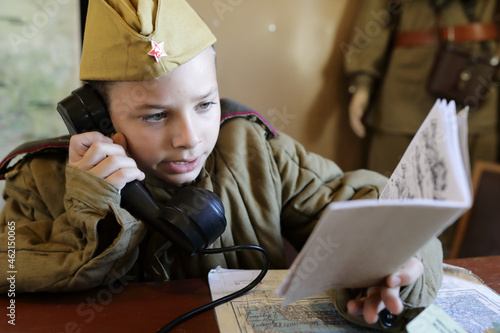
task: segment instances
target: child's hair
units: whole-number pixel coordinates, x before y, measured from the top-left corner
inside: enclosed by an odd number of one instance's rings
[[[87,81],[87,83],[90,87],[98,92],[102,98],[106,108],[109,112],[110,104],[109,89],[110,87],[113,83],[113,81],[101,81],[89,80],[91,81]]]

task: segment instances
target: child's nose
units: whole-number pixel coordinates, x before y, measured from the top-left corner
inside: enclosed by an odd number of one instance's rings
[[[201,141],[196,124],[190,119],[190,118],[186,117],[179,120],[174,129],[175,133],[174,132],[172,143],[175,148],[180,148],[191,149],[197,146]]]

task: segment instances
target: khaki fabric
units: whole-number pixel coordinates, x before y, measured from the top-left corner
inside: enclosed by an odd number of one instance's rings
[[[7,242],[7,221],[16,221],[16,233],[17,291],[61,291],[85,289],[107,283],[126,275],[127,281],[162,281],[197,277],[206,279],[208,271],[218,265],[229,268],[260,269],[263,263],[262,255],[253,251],[210,255],[191,256],[184,253],[169,241],[137,220],[119,206],[119,193],[112,185],[86,172],[66,165],[67,152],[63,148],[60,152],[38,153],[18,164],[7,175],[7,182],[4,194],[6,205],[1,214],[0,227],[0,244]],[[260,245],[268,251],[271,259],[271,268],[285,268],[285,258],[282,234],[298,249],[304,244],[324,208],[332,201],[377,198],[387,179],[379,174],[364,169],[344,173],[335,163],[320,156],[306,151],[301,145],[283,133],[277,135],[255,112],[228,100],[221,102],[223,111],[229,108],[239,113],[224,120],[216,147],[208,159],[198,179],[190,185],[210,190],[219,196],[224,206],[228,225],[222,236],[214,242],[214,247],[248,244]],[[441,251],[438,247],[421,255],[428,272],[434,279],[421,278],[408,292],[429,301],[435,295],[428,290],[439,288]],[[160,206],[169,201],[181,185],[170,185],[158,179],[147,177],[144,184]],[[8,289],[4,269],[0,271],[0,289],[3,293]],[[7,264],[7,252],[4,247],[0,251],[0,260]],[[416,301],[408,306],[420,306],[426,302]]]
[[[345,72],[354,87],[368,87],[372,97],[365,120],[375,139],[370,145],[371,151],[367,166],[371,170],[386,174],[392,171],[407,147],[401,144],[384,145],[383,140],[376,140],[381,136],[402,136],[396,141],[401,143],[414,135],[434,104],[437,98],[426,91],[427,80],[433,65],[438,46],[392,47],[392,25],[387,22],[397,17],[397,11],[390,6],[391,0],[362,0],[360,4],[359,11],[353,25],[352,40],[342,49],[345,56]],[[492,86],[487,94],[478,96],[477,102],[481,102],[479,108],[472,108],[469,114],[469,123],[470,143],[474,139],[475,145],[469,148],[478,152],[471,155],[471,164],[477,159],[493,161],[497,158],[497,142],[479,138],[481,136],[491,136],[496,133],[498,106],[498,86]],[[402,0],[402,9],[399,18],[398,32],[427,30],[436,28],[438,21],[430,1],[422,0]],[[439,26],[444,27],[470,23],[461,4],[462,0],[448,0],[442,10]],[[474,10],[478,22],[493,23],[495,11],[495,0],[479,0]],[[479,51],[481,47],[480,43],[462,43],[463,46]],[[486,42],[492,52],[496,50],[496,42]]]
[[[353,26],[354,32],[350,45],[349,52],[345,52],[345,68],[346,74],[361,85],[369,86],[376,97],[373,105],[372,126],[382,132],[395,134],[414,134],[437,99],[426,91],[426,84],[438,46],[391,47],[391,25],[386,25],[389,19],[394,18],[395,11],[390,9],[390,0],[363,0]],[[420,0],[414,1],[402,0],[402,7],[398,27],[400,32],[434,29],[438,20],[429,1]],[[470,110],[469,127],[471,133],[489,132],[494,131],[496,126],[497,88],[493,87],[489,96],[477,110]],[[443,8],[439,23],[440,27],[466,24],[470,22],[463,9],[460,0],[449,0]],[[476,16],[479,22],[493,22],[495,11],[495,0],[479,0],[476,6]],[[463,44],[471,48],[480,48],[479,43]],[[491,47],[494,51],[497,43],[491,43]]]
[[[120,199],[117,188],[88,173],[66,165],[67,154],[64,149],[61,153],[49,153],[41,157],[19,165],[8,173],[4,195],[6,203],[0,215],[0,244],[7,244],[8,236],[6,227],[10,221],[15,223],[15,244],[16,292],[78,290],[92,288],[112,281],[129,270],[138,254],[137,248],[144,234],[145,226],[120,207]],[[3,293],[7,288],[5,274],[9,269],[3,265],[0,289]],[[7,265],[7,246],[2,246],[0,256]]]
[[[80,68],[80,80],[121,81],[146,80],[160,77],[192,59],[201,52],[215,43],[216,38],[194,10],[183,0],[89,0]],[[162,43],[166,54],[157,61],[149,54],[152,49],[152,41],[156,43]]]

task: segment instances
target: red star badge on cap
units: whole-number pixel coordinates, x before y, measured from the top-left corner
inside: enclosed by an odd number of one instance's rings
[[[159,62],[161,57],[163,57],[167,56],[167,54],[164,49],[164,42],[157,43],[153,41],[151,41],[152,48],[148,55],[155,57],[157,63],[158,62]]]

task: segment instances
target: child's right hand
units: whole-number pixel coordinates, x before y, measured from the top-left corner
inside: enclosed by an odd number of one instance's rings
[[[98,132],[88,132],[71,136],[69,151],[69,164],[78,168],[89,172],[109,182],[121,190],[128,182],[135,180],[143,180],[145,176],[143,172],[138,169],[135,161],[127,155],[126,150],[120,144],[114,143],[112,139]]]

